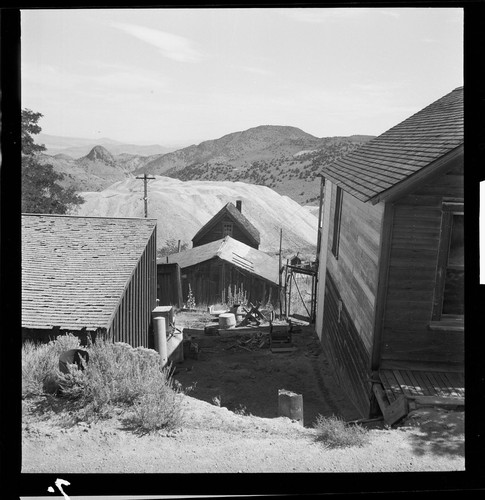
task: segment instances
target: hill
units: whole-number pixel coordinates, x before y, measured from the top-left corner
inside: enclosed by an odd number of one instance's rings
[[[282,196],[270,188],[241,182],[181,181],[173,178],[156,176],[156,180],[148,181],[148,217],[158,219],[157,240],[157,249],[164,247],[169,239],[191,244],[191,239],[201,227],[227,203],[242,199],[242,212],[255,226],[261,233],[261,250],[274,253],[279,251],[280,228],[283,229],[283,249],[291,252],[295,251],[315,253],[315,248],[318,222],[316,217],[289,197]],[[143,217],[144,213],[143,190],[143,182],[135,179],[128,179],[116,183],[103,191],[81,193],[86,202],[77,209],[76,214],[86,216]]]
[[[288,195],[300,203],[313,203],[318,199],[320,183],[318,176],[323,166],[348,153],[366,141],[370,140],[373,136],[361,136],[318,138],[294,127],[267,125],[229,134],[215,140],[207,141],[168,154],[156,156],[146,161],[135,173],[149,173],[155,175],[164,175],[184,180],[218,180],[243,181],[270,187],[282,194]]]
[[[106,148],[100,144],[93,147],[82,157],[74,159],[65,154],[65,148],[53,156],[44,154],[38,156],[43,163],[51,163],[56,171],[65,174],[64,186],[71,186],[78,191],[99,191],[118,181],[141,174],[162,175],[182,180],[239,181],[270,187],[277,192],[305,205],[316,205],[320,190],[320,174],[324,165],[348,153],[373,137],[363,136],[317,138],[295,127],[281,126],[259,126],[245,131],[232,133],[216,139],[164,154],[144,155],[127,153],[115,154],[117,145],[111,141]],[[65,145],[69,143],[60,141]]]
[[[44,154],[39,154],[37,157],[40,164],[51,164],[56,172],[64,174],[65,178],[59,183],[65,187],[73,187],[77,191],[98,191],[107,187],[116,182],[127,178],[133,176],[132,171],[139,167],[145,157],[130,155],[120,155],[114,156],[108,150],[102,146],[98,145],[91,149],[88,154],[78,159],[74,159],[62,153],[51,156]]]

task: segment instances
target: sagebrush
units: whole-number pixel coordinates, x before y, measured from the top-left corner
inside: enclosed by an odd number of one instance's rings
[[[323,442],[328,448],[340,448],[356,446],[360,447],[364,445],[368,442],[368,430],[357,424],[348,424],[342,419],[336,416],[324,417],[319,414],[313,426],[317,432],[318,440]]]
[[[69,373],[64,374],[59,371],[58,362],[59,355],[65,350],[79,348],[79,340],[73,336],[60,336],[55,341],[42,345],[29,343],[24,345],[22,351],[22,388],[24,397],[35,396],[54,391],[47,391],[45,381],[55,379],[58,386],[57,394],[62,396],[62,400],[69,401],[69,411],[75,411],[75,417],[72,421],[80,420],[87,421],[110,416],[114,407],[123,407],[128,414],[127,419],[132,426],[142,431],[152,431],[158,429],[172,429],[181,424],[182,414],[181,410],[180,387],[176,387],[170,375],[169,367],[162,367],[160,356],[156,351],[142,347],[133,348],[128,344],[100,339],[84,348],[89,352],[89,360],[83,371],[71,364]]]

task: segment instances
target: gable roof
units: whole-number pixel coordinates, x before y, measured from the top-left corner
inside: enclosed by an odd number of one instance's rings
[[[235,207],[233,203],[229,202],[206,223],[196,234],[192,239],[193,242],[198,239],[207,232],[226,215],[233,219],[236,224],[245,232],[249,239],[259,246],[260,242],[260,236],[259,232],[255,226]]]
[[[459,87],[412,116],[333,163],[324,167],[322,175],[334,182],[344,190],[364,202],[369,201],[377,202],[389,189],[400,183],[406,182],[423,169],[440,159],[454,152],[463,144],[463,87]]]
[[[279,260],[261,251],[247,245],[227,235],[225,238],[202,245],[193,248],[176,254],[169,255],[168,259],[162,259],[157,262],[164,263],[168,260],[168,263],[178,263],[182,269],[193,266],[217,257],[249,273],[276,284],[280,283],[278,272]]]
[[[57,326],[63,329],[78,331],[84,327],[89,331],[102,327],[107,328],[135,268],[156,228],[156,220],[26,214],[22,216],[22,327],[36,329],[50,329]]]

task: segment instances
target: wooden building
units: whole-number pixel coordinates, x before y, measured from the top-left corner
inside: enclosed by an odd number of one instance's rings
[[[412,400],[421,397],[464,397],[463,370],[464,323],[463,154],[463,88],[458,88],[336,162],[324,168],[324,201],[322,212],[316,330],[327,351],[336,376],[364,418],[369,416],[377,388],[371,383],[378,382],[389,404],[398,399]]]
[[[182,291],[184,299],[188,298],[189,283],[197,304],[208,305],[227,301],[228,287],[233,291],[243,290],[247,292],[247,299],[254,302],[277,303],[279,286],[278,259],[228,236],[220,240],[215,241],[172,255],[159,261],[159,266],[163,266],[167,260],[169,264],[177,264],[181,267],[182,279]]]
[[[219,241],[227,235],[253,248],[258,249],[260,244],[260,236],[259,232],[256,228],[242,213],[242,200],[236,200],[236,206],[229,202],[205,224],[196,234],[192,239],[193,247],[200,246],[215,241]]]
[[[87,334],[105,333],[109,338],[136,346],[154,347],[150,332],[151,314],[156,305],[156,220],[32,214],[22,215],[22,338],[43,341],[68,332],[81,336],[84,342]]]
[[[157,264],[157,298],[160,305],[171,305],[181,309],[183,306],[183,302],[181,272],[180,266],[176,263],[169,264],[161,262]]]

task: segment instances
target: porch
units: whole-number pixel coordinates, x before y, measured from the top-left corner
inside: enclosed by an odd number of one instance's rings
[[[459,372],[448,372],[396,369],[381,369],[379,372],[379,377],[388,400],[391,405],[396,401],[403,396],[407,399],[411,410],[413,406],[425,406],[429,405],[447,407],[451,407],[464,406],[465,391],[464,384],[464,374]]]

